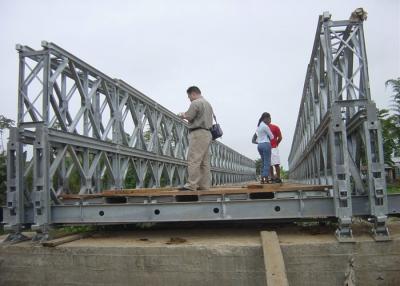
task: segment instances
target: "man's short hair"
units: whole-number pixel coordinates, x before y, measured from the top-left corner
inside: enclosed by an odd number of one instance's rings
[[[202,94],[201,93],[200,89],[196,86],[192,86],[187,89],[187,94],[191,94],[193,92],[198,94]]]

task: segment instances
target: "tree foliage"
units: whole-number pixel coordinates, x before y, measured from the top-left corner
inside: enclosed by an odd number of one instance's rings
[[[255,160],[256,168],[256,173],[257,175],[261,174],[261,172],[262,160],[260,158]],[[281,179],[288,179],[288,171],[284,169],[282,165],[280,167],[280,171]]]
[[[388,109],[383,109],[379,111],[379,116],[381,123],[384,149],[384,153],[385,163],[393,167],[392,155],[394,154],[400,157],[400,78],[395,79],[390,79],[384,84],[392,89],[392,103],[391,107],[392,115]]]
[[[390,166],[395,165],[392,159],[392,155],[400,153],[400,146],[399,137],[398,133],[400,128],[397,123],[397,119],[395,115],[390,115],[389,110],[385,109],[379,110],[379,116],[381,124],[382,130],[383,143],[384,155],[384,162]]]
[[[7,169],[6,165],[6,154],[4,150],[0,150],[0,202],[0,206],[4,205],[5,201],[6,189]],[[2,115],[0,115],[0,134],[1,146],[3,146],[3,133],[4,129],[8,129],[13,126],[14,126],[15,122],[15,121],[6,117]]]
[[[6,167],[6,156],[4,152],[0,154],[0,206],[4,205],[5,203],[6,185],[7,170]],[[1,208],[0,210],[1,212]]]
[[[15,121],[6,117],[2,115],[0,115],[0,152],[4,152],[3,136],[4,129],[8,129],[15,125]]]
[[[256,173],[257,175],[262,173],[261,172],[262,161],[260,158],[255,160],[256,169]]]
[[[15,121],[6,117],[2,115],[0,115],[0,130],[8,129],[13,126],[14,126],[15,122]]]
[[[392,109],[395,114],[397,117],[397,122],[399,125],[400,121],[400,77],[396,79],[390,79],[385,83],[386,85],[386,87],[391,87],[392,89],[393,94],[392,95]]]

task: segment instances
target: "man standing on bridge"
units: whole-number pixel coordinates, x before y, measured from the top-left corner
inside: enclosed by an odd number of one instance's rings
[[[270,175],[274,182],[278,183],[282,183],[280,176],[280,158],[279,151],[278,147],[282,139],[282,136],[280,128],[276,125],[271,123],[271,117],[269,113],[267,119],[267,124],[271,131],[274,137],[271,141],[271,160]],[[274,176],[274,167],[275,169],[276,176]]]
[[[189,109],[186,112],[178,114],[181,118],[187,120],[189,124],[189,134],[188,138],[189,142],[188,159],[188,180],[181,190],[187,190],[191,191],[202,190],[209,190],[211,183],[211,175],[210,164],[209,147],[211,143],[212,137],[210,130],[213,122],[213,111],[212,107],[208,101],[204,99],[199,88],[195,86],[187,88],[187,94],[191,102]]]

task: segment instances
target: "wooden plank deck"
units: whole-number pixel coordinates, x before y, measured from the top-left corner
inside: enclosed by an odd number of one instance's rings
[[[285,264],[278,237],[276,231],[261,231],[261,239],[262,243],[264,260],[266,276],[266,281],[268,286],[289,286],[288,281],[286,273],[286,269]]]
[[[241,187],[233,187],[225,186],[212,188],[208,191],[180,191],[176,188],[164,188],[142,189],[107,190],[98,194],[88,194],[84,195],[70,194],[65,194],[60,197],[64,199],[79,199],[105,197],[122,197],[165,196],[200,196],[209,195],[242,194],[265,193],[303,191],[327,191],[333,187],[329,185],[315,185],[295,184],[285,183],[283,184],[251,184]]]

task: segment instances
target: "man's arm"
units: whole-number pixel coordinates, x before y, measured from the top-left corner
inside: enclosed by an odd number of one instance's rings
[[[278,146],[282,140],[282,134],[280,129],[278,126],[277,130],[278,128],[277,144]]]
[[[193,102],[192,102],[189,108],[186,112],[182,113],[179,114],[179,118],[180,116],[181,118],[189,121],[190,122],[194,120],[198,112],[198,105]]]

